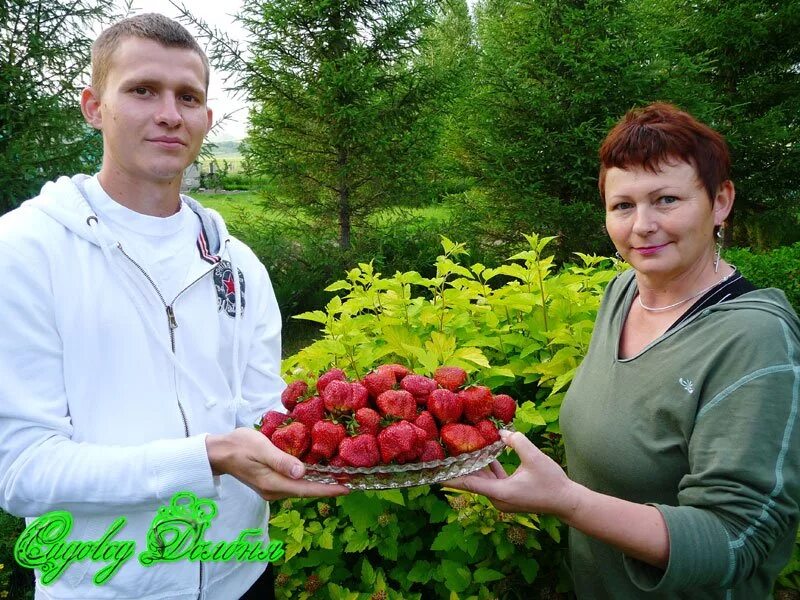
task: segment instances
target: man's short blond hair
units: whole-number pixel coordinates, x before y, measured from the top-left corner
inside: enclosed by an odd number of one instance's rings
[[[114,24],[103,31],[94,42],[92,48],[92,86],[98,94],[102,94],[114,52],[126,38],[131,37],[152,40],[170,48],[182,48],[194,51],[201,57],[204,67],[206,92],[208,88],[210,68],[208,58],[193,36],[179,23],[163,15],[156,13],[144,13],[124,19]]]

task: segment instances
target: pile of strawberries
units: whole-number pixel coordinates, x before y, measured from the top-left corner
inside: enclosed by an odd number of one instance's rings
[[[477,385],[465,387],[468,374],[459,367],[443,366],[436,370],[432,378],[416,374],[400,364],[386,364],[375,369],[358,381],[348,381],[343,371],[335,368],[324,373],[316,380],[316,394],[305,381],[294,381],[282,393],[282,402],[287,412],[269,411],[262,416],[260,429],[277,447],[309,464],[325,464],[338,467],[372,467],[380,464],[428,462],[477,450],[499,440],[498,426],[512,422],[516,409],[515,400],[506,394],[494,395],[489,388]]]

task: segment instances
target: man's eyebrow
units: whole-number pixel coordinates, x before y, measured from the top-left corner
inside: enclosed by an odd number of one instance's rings
[[[156,79],[131,77],[133,78],[122,80],[121,85],[122,88],[147,87],[159,88],[163,86],[163,81]],[[204,88],[190,84],[180,84],[177,89],[187,91],[204,96],[205,96]]]

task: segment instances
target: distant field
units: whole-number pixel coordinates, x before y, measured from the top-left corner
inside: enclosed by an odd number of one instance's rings
[[[240,173],[243,169],[243,159],[241,155],[237,154],[215,154],[213,158],[221,169],[227,161],[228,166],[228,173]],[[201,172],[205,173],[209,172],[211,159],[201,157],[199,160],[201,167]]]
[[[215,143],[216,147],[212,149],[213,157],[221,167],[226,160],[228,164],[228,173],[239,173],[242,169],[243,158],[238,149],[240,141],[225,141]],[[212,159],[200,157],[201,171],[206,174],[209,170],[208,165]]]

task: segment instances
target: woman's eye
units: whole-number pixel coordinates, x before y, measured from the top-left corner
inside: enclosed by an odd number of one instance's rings
[[[134,94],[138,95],[143,96],[148,94],[148,89],[144,87],[137,87],[133,89]]]
[[[612,210],[626,210],[632,207],[632,203],[628,202],[621,202],[617,203],[612,206]]]
[[[676,197],[672,196],[663,196],[659,198],[659,200],[662,204],[671,204],[677,202],[678,200]]]

